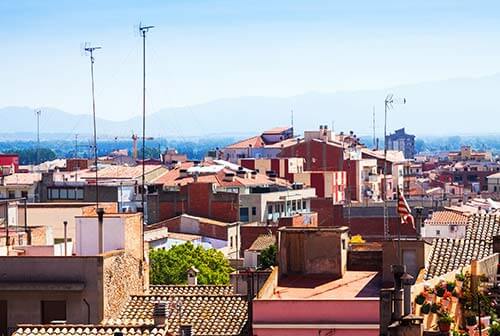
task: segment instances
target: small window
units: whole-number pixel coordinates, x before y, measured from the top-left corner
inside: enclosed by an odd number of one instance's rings
[[[72,199],[72,200],[76,199],[76,191],[73,189],[68,189],[67,194],[68,192],[68,199]]]
[[[273,207],[274,206],[270,205],[268,207],[268,214],[273,214]]]
[[[233,238],[231,235],[230,240],[230,247],[233,248]]]
[[[345,250],[346,248],[346,243],[345,239],[342,239],[342,249]]]
[[[15,191],[8,191],[8,198],[10,199],[14,199],[15,197]]]
[[[55,321],[62,321],[66,322],[66,301],[41,301],[41,318],[42,316],[41,324],[50,324]]]
[[[306,210],[307,208],[307,203],[308,202],[304,201],[302,203],[302,209]]]
[[[246,207],[242,207],[244,208],[240,208],[240,221],[244,222],[248,222],[249,220],[249,209]]]
[[[68,193],[67,189],[60,189],[60,199],[67,199],[68,197]]]
[[[252,207],[252,216],[256,216],[256,207]]]
[[[49,189],[49,197],[50,199],[55,200],[59,199],[59,189],[53,188],[54,189]]]
[[[28,192],[26,191],[22,191],[21,193],[21,197],[26,199],[27,197],[28,199]]]
[[[83,200],[84,198],[83,189],[76,189],[76,199],[79,200]]]
[[[436,235],[440,235],[440,230],[436,230]]]

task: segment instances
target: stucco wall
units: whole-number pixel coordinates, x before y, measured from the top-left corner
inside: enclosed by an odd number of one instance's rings
[[[66,308],[67,322],[75,324],[80,323],[87,323],[89,318],[91,323],[99,323],[103,317],[102,282],[102,271],[103,257],[0,257],[0,265],[2,265],[2,271],[0,275],[0,300],[8,300],[8,327],[12,328],[21,323],[39,324],[41,320],[41,300],[66,300]],[[83,290],[68,291],[66,284],[83,283]],[[16,290],[4,286],[9,285],[25,285],[30,284],[31,290],[24,290],[20,287]],[[90,317],[88,314],[84,299],[90,304]]]

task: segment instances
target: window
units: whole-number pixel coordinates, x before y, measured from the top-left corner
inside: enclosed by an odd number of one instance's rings
[[[66,301],[41,301],[41,318],[42,316],[41,324],[50,324],[54,321],[62,321],[66,322]]]
[[[296,201],[292,201],[291,204],[292,202],[292,211],[296,211]]]
[[[438,235],[440,235],[440,230],[436,230],[436,235],[440,236]]]
[[[345,250],[346,248],[346,243],[345,239],[342,239],[342,249]]]
[[[28,198],[28,192],[26,191],[21,191],[21,197],[24,198]]]
[[[242,208],[240,208],[240,221],[244,222],[248,222],[249,220],[249,209],[246,207]]]
[[[76,191],[73,189],[68,189],[67,194],[68,192],[68,199],[76,199]]]
[[[82,200],[84,199],[83,190],[84,189],[77,189],[75,190],[76,194],[76,199],[78,200]]]
[[[60,189],[60,192],[59,193],[60,199],[68,199],[68,194],[67,189]]]
[[[8,198],[11,199],[15,198],[15,191],[8,191]]]
[[[231,235],[230,240],[230,247],[233,248],[233,238]]]
[[[306,210],[307,208],[307,203],[308,202],[304,201],[302,203],[302,209]]]
[[[252,207],[252,216],[256,216],[256,207]]]

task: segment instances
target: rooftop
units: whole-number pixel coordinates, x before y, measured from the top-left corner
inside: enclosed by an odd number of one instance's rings
[[[259,235],[252,244],[248,250],[253,251],[261,251],[275,244],[276,244],[276,236],[272,234],[262,234],[264,235]]]
[[[74,335],[83,336],[106,335],[114,335],[115,332],[121,332],[125,335],[139,335],[162,336],[166,336],[166,331],[162,328],[158,328],[150,326],[143,327],[119,326],[82,325],[20,325],[12,334],[12,336],[56,336]]]
[[[477,214],[469,217],[464,239],[456,239],[442,238],[434,239],[432,249],[430,254],[428,260],[425,278],[430,279],[436,276],[442,275],[470,264],[473,259],[480,260],[493,254],[493,236],[500,234],[500,215],[496,215]]]
[[[333,279],[329,276],[315,275],[289,275],[279,280],[278,285],[275,289],[271,299],[305,299],[309,300],[340,299],[365,298],[378,298],[381,287],[381,277],[378,272],[354,271],[347,271],[341,279]]]
[[[445,210],[443,211],[437,211],[433,213],[431,218],[425,220],[425,225],[467,225],[468,221],[468,216],[460,212],[456,211]]]

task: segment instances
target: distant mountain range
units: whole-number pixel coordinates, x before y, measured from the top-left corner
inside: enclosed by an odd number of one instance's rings
[[[347,131],[352,130],[359,134],[372,135],[372,112],[375,107],[377,136],[381,136],[383,129],[384,98],[389,92],[407,99],[407,105],[395,106],[389,111],[388,122],[388,130],[404,127],[412,134],[423,135],[500,134],[500,103],[498,99],[500,92],[500,74],[491,76],[475,78],[454,79],[401,86],[390,89],[326,93],[308,93],[291,97],[280,98],[266,97],[246,97],[221,99],[206,103],[191,106],[162,109],[147,116],[147,125],[148,133],[154,136],[186,138],[193,136],[228,135],[244,135],[256,133],[275,126],[287,125],[291,123],[291,110],[293,110],[294,125],[298,132],[308,129],[315,129],[321,124],[332,126],[337,130]],[[56,133],[65,134],[92,134],[92,115],[76,115],[52,108],[43,108],[40,126],[42,134]],[[18,134],[36,132],[36,118],[32,108],[24,107],[6,107],[0,109],[0,133],[12,134],[12,139]],[[129,137],[134,131],[140,134],[142,127],[140,116],[122,121],[114,121],[98,118],[98,132],[100,137]],[[98,115],[106,114],[98,110]]]

